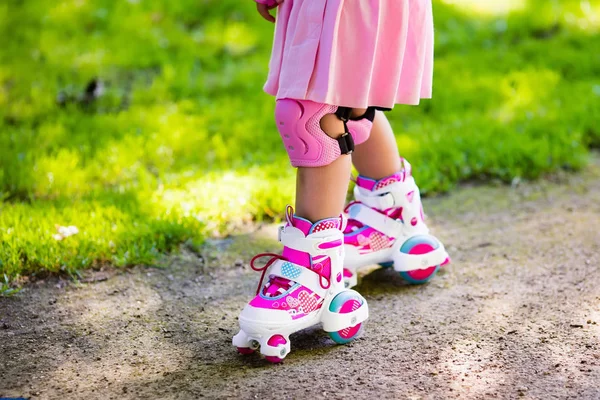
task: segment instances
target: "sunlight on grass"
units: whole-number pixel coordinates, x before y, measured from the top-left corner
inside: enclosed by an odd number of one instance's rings
[[[506,75],[502,80],[499,87],[505,99],[503,105],[490,113],[493,118],[503,123],[507,123],[512,121],[517,117],[524,115],[530,119],[540,117],[547,117],[548,109],[555,108],[552,103],[554,91],[559,82],[560,77],[555,71],[547,70],[534,70],[532,71],[517,71]]]
[[[420,144],[413,136],[405,134],[396,135],[396,139],[399,149],[402,149],[402,155],[407,158],[411,158],[419,152]]]
[[[580,29],[589,33],[596,33],[600,32],[600,5],[596,1],[594,5],[591,1],[580,1],[580,5],[579,9],[575,9],[564,14],[564,21],[571,27],[576,29]]]
[[[235,55],[241,55],[246,53],[255,46],[257,40],[256,35],[248,24],[236,23],[231,23],[227,25],[223,34],[223,40],[225,48]]]
[[[177,210],[183,216],[193,216],[204,223],[211,234],[218,235],[231,232],[240,223],[246,223],[254,220],[258,214],[273,217],[279,214],[286,204],[292,203],[295,190],[294,170],[288,168],[282,169],[283,173],[267,168],[252,168],[246,171],[233,171],[222,173],[211,173],[198,180],[189,182],[181,188],[166,188],[154,193],[153,200],[169,213],[173,210]],[[275,181],[276,185],[271,184]]]
[[[489,0],[485,1],[479,0],[442,0],[444,3],[458,7],[463,12],[473,15],[486,15],[491,16],[508,14],[513,11],[523,10],[528,0]]]

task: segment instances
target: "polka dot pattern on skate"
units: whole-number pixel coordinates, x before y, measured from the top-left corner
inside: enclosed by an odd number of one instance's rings
[[[313,230],[313,233],[329,229],[337,229],[339,225],[338,221],[334,220],[328,220],[321,222],[316,225]]]
[[[301,275],[301,267],[299,267],[289,262],[284,262],[281,267],[282,275],[286,278],[293,280],[297,278]]]
[[[395,177],[391,177],[389,178],[384,180],[377,183],[374,189],[375,190],[377,190],[383,188],[392,184],[401,181]]]
[[[298,300],[299,300],[301,305],[303,313],[309,313],[317,309],[318,307],[318,301],[314,293],[310,294],[305,291],[301,291],[298,296]]]
[[[377,251],[390,247],[390,241],[388,237],[384,235],[377,232],[373,232],[369,237],[370,243],[370,247],[373,251]]]

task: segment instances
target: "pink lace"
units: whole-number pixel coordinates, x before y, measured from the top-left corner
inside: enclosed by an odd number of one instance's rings
[[[287,259],[282,256],[278,254],[272,253],[260,253],[251,259],[250,265],[253,270],[258,272],[262,270],[262,273],[257,290],[256,294],[258,295],[262,286],[267,269],[275,262],[278,260],[282,260],[287,261]],[[264,257],[268,257],[269,255],[271,258],[264,266],[260,267],[256,267],[254,264],[257,259]]]

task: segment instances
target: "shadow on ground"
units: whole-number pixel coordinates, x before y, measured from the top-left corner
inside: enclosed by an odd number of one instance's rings
[[[600,233],[600,164],[597,158],[582,175],[554,177],[549,181],[512,187],[467,187],[449,196],[425,201],[431,225],[453,255],[453,264],[426,286],[407,287],[392,270],[376,270],[363,277],[358,289],[368,300],[372,315],[362,338],[347,346],[337,346],[317,327],[292,335],[292,352],[283,365],[269,365],[257,356],[239,357],[229,343],[237,328],[236,315],[254,291],[258,276],[251,271],[246,261],[258,251],[278,249],[272,225],[232,239],[212,242],[199,254],[184,249],[180,256],[167,258],[160,267],[97,272],[90,283],[71,284],[58,279],[31,284],[18,296],[0,299],[0,396],[22,396],[38,399],[71,398],[315,398],[331,397],[429,398],[600,398],[600,344]]]

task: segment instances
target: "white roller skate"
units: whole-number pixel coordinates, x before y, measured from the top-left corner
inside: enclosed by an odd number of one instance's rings
[[[357,270],[362,267],[377,264],[386,267],[393,267],[408,283],[419,284],[427,282],[435,275],[440,267],[449,263],[450,259],[442,243],[430,234],[425,222],[419,190],[411,173],[411,165],[402,158],[403,169],[398,173],[377,181],[359,175],[354,191],[355,201],[350,203],[345,210],[349,219],[344,234],[345,250],[344,277],[347,288],[357,285]]]
[[[258,254],[251,262],[252,268],[263,273],[256,296],[247,304],[239,316],[240,330],[233,338],[232,342],[241,354],[250,354],[259,348],[267,360],[274,363],[281,362],[290,351],[290,334],[319,323],[335,342],[342,344],[350,342],[359,334],[362,324],[368,317],[368,307],[364,298],[357,291],[344,289],[343,268],[344,249],[343,242],[344,217],[327,219],[312,223],[305,219],[294,216],[292,208],[288,206],[286,213],[287,224],[279,229],[279,239],[284,246],[282,256],[274,254]],[[264,267],[256,267],[253,261],[262,256],[272,256]],[[263,287],[263,282],[265,274],[269,278]]]

